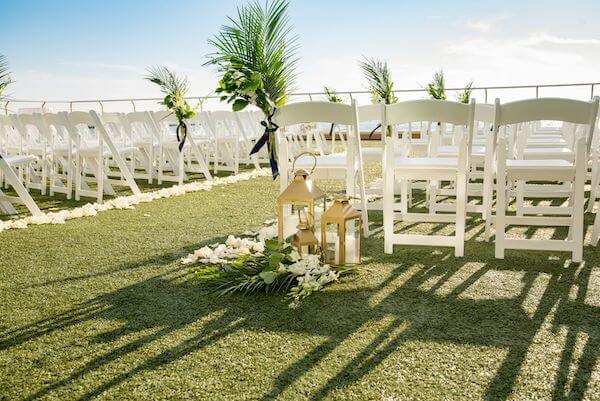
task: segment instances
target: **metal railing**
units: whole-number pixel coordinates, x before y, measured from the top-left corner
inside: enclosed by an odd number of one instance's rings
[[[98,104],[102,113],[106,104],[115,103],[130,103],[134,112],[136,111],[140,102],[159,102],[163,98],[130,98],[128,99],[105,99],[83,100],[33,100],[11,99],[5,100],[3,108],[6,115],[13,110],[9,110],[9,105],[28,104],[35,105],[39,105],[40,108],[44,108],[48,105],[66,105],[69,111],[73,111],[74,105],[85,104]],[[483,91],[484,97],[484,102],[488,104],[488,100],[489,91],[506,90],[533,90],[537,99],[541,88],[568,88],[589,87],[590,99],[594,97],[596,86],[600,86],[600,82],[593,83],[572,83],[550,84],[526,85],[502,86],[471,87],[473,92],[479,92]],[[302,92],[290,94],[290,99],[307,98],[312,101],[317,97],[322,97],[326,95],[325,92]],[[207,100],[217,100],[219,96],[206,96],[202,97],[186,97],[188,101],[197,101],[200,110],[203,110],[204,104]],[[358,91],[337,91],[338,95],[347,96],[352,99],[360,95],[369,95],[371,92],[364,90]],[[402,89],[394,90],[394,94],[400,94],[426,92],[424,88],[416,89]],[[457,92],[465,89],[461,87],[457,88],[445,88],[449,92]]]

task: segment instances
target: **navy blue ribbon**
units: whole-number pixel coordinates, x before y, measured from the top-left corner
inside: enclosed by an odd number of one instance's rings
[[[179,143],[179,151],[181,152],[184,146],[187,136],[188,129],[187,125],[184,121],[180,121],[178,126],[176,129],[176,136]],[[183,127],[182,137],[180,139],[179,131],[180,127]]]
[[[269,156],[269,160],[272,173],[272,176],[274,180],[279,176],[279,172],[277,160],[275,156],[276,150],[276,144],[271,141],[271,137],[280,127],[276,124],[272,120],[276,110],[275,108],[272,113],[268,115],[266,120],[261,121],[260,124],[265,127],[265,129],[262,135],[255,144],[251,150],[250,155],[251,156],[258,152],[266,143]]]

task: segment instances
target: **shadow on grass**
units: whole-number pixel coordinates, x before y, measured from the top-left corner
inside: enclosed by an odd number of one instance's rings
[[[79,399],[91,399],[143,372],[156,370],[240,331],[297,332],[326,337],[324,342],[293,362],[274,379],[272,388],[260,399],[274,401],[369,322],[391,318],[391,323],[368,344],[354,354],[341,370],[327,378],[309,398],[313,400],[324,400],[336,389],[348,387],[374,370],[407,341],[444,342],[460,345],[477,345],[502,348],[508,352],[487,388],[486,400],[509,400],[534,338],[553,312],[553,328],[567,327],[568,333],[557,372],[553,396],[554,400],[583,399],[590,382],[600,348],[600,308],[584,304],[592,267],[588,265],[564,267],[564,259],[540,261],[538,253],[520,253],[516,264],[493,259],[493,247],[470,239],[465,259],[454,258],[451,250],[442,251],[416,247],[406,247],[392,255],[382,254],[380,237],[365,240],[365,251],[371,255],[365,266],[391,262],[397,265],[380,284],[358,289],[331,289],[308,300],[296,311],[291,311],[281,302],[274,303],[271,296],[256,295],[251,298],[236,295],[218,299],[200,292],[198,287],[186,281],[187,267],[176,267],[166,273],[89,300],[68,311],[17,329],[0,333],[0,351],[88,321],[100,319],[122,322],[121,327],[90,337],[90,343],[107,343],[121,341],[131,335],[136,338],[91,359],[78,369],[27,396],[27,400],[42,398],[132,353],[139,352],[148,344],[158,342],[179,330],[202,320],[202,326],[189,338],[88,389]],[[473,299],[460,296],[490,271],[522,272],[522,288],[516,297],[503,299]],[[523,303],[540,274],[551,276],[534,313],[530,315],[523,310]],[[69,280],[84,280],[150,264],[169,264],[175,261],[173,254],[95,275],[75,277]],[[437,291],[469,263],[481,265],[444,296]],[[588,336],[572,382],[568,385],[569,370],[575,359],[575,343],[580,332]],[[575,299],[568,298],[573,288],[578,288]],[[404,282],[397,284],[402,275]]]

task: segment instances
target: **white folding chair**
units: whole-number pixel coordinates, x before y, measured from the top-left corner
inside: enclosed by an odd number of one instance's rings
[[[76,150],[75,177],[75,199],[79,200],[81,196],[96,198],[98,202],[102,202],[104,193],[111,195],[116,195],[111,185],[127,185],[135,195],[141,193],[125,161],[125,157],[131,157],[136,149],[132,147],[116,147],[98,114],[93,110],[88,113],[84,112],[76,112],[64,113],[68,129],[76,140],[75,146]],[[111,158],[117,168],[111,171],[109,162]],[[89,183],[93,183],[97,186],[95,190],[90,188]]]
[[[162,111],[158,112],[151,112],[152,117],[158,131],[158,140],[156,153],[158,156],[157,176],[159,184],[165,181],[172,181],[177,182],[180,186],[186,178],[184,163],[184,153],[179,150],[179,143],[175,132],[176,128],[179,123],[174,114],[168,111]],[[164,174],[167,171],[171,171],[173,175]]]
[[[75,130],[68,129],[70,125],[65,115],[48,113],[39,116],[48,134],[51,138],[51,149],[52,157],[49,174],[49,190],[51,197],[56,193],[62,193],[66,195],[67,199],[72,199],[75,172],[76,152],[76,147],[77,137],[74,138]]]
[[[51,152],[51,139],[43,123],[39,114],[22,114],[20,115],[12,115],[13,124],[21,136],[24,144],[22,154],[36,156],[36,161],[29,163],[25,175],[25,186],[27,190],[32,188],[40,191],[42,195],[45,195],[47,190],[48,174],[50,168]]]
[[[13,155],[3,156],[0,152],[0,171],[5,180],[16,192],[18,196],[9,196],[5,194],[0,189],[0,209],[8,214],[18,214],[13,204],[16,203],[24,204],[31,213],[35,216],[43,215],[39,208],[20,180],[18,176],[13,169],[18,166],[27,166],[28,164],[36,161],[36,157],[32,155]]]
[[[593,132],[598,110],[598,99],[588,102],[569,99],[548,98],[519,101],[503,104],[497,99],[494,126],[494,138],[498,138],[497,142],[496,203],[496,215],[493,220],[495,231],[495,256],[504,259],[505,249],[552,250],[571,252],[573,262],[582,261],[583,244],[584,183],[587,164],[587,149],[586,142]],[[573,162],[563,159],[512,159],[508,157],[507,131],[516,125],[533,122],[534,121],[556,121],[584,125],[584,132],[574,140],[575,158]],[[538,206],[524,207],[520,214],[515,216],[507,216],[506,211],[509,201],[511,183],[518,182],[526,183],[531,181],[538,182],[549,182],[551,186],[556,182],[571,182],[569,206]],[[549,239],[527,239],[507,238],[506,229],[508,225],[527,226],[564,226],[570,228],[567,240]],[[563,195],[547,191],[547,198],[557,198]]]
[[[360,136],[357,104],[354,100],[351,105],[327,102],[302,102],[288,104],[278,108],[273,119],[281,128],[304,123],[335,123],[341,130],[343,126],[347,127],[348,151],[342,154],[316,155],[316,166],[313,173],[313,178],[341,179],[345,181],[347,195],[360,198],[356,205],[361,209],[363,223],[364,235],[369,236],[369,228]],[[287,138],[281,135],[276,135],[277,152],[280,175],[280,190],[283,191],[288,185],[292,176],[291,163],[293,159],[296,168],[311,169],[314,159],[308,155],[298,156],[289,153]]]
[[[385,168],[383,173],[384,183],[384,253],[392,253],[394,244],[407,245],[451,246],[455,248],[455,256],[460,257],[464,255],[464,239],[466,212],[466,196],[467,174],[469,169],[473,131],[475,107],[474,99],[470,104],[433,100],[416,100],[386,105],[382,128],[392,127],[392,136],[387,139],[385,147],[386,154]],[[436,122],[441,124],[451,124],[462,133],[458,143],[458,157],[412,157],[408,155],[396,156],[395,151],[400,142],[397,133],[397,126],[409,124],[407,131],[411,133],[410,125],[417,122]],[[451,214],[408,213],[408,195],[406,182],[415,181],[450,181],[456,184],[456,212]],[[423,235],[394,233],[394,227],[397,217],[403,221],[456,223],[455,236]],[[395,183],[398,179],[401,183],[401,196],[400,213],[395,213]]]
[[[156,126],[150,112],[146,111],[144,112],[133,112],[125,114],[123,124],[129,138],[129,144],[137,149],[134,155],[134,162],[135,168],[131,170],[135,178],[145,179],[148,183],[152,183],[153,179],[157,171],[156,148],[159,140]]]
[[[215,173],[222,171],[230,171],[236,174],[239,172],[239,165],[241,160],[240,137],[240,132],[233,112],[221,110],[222,111],[212,111],[207,116],[209,122],[209,126],[212,132],[215,142],[215,146],[213,160],[213,168]]]

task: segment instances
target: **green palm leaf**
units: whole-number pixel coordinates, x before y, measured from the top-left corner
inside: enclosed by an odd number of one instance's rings
[[[261,108],[266,115],[270,114],[273,108],[285,103],[297,76],[296,72],[298,43],[297,37],[292,35],[292,27],[287,13],[289,5],[287,0],[268,1],[263,5],[256,0],[237,8],[236,18],[229,18],[229,24],[222,26],[220,32],[207,42],[215,49],[209,56],[206,64],[215,65],[222,76],[217,92],[222,94],[221,100],[233,103],[234,109],[241,109],[251,103]]]
[[[6,97],[2,94],[8,86],[13,82],[11,78],[10,73],[8,61],[4,55],[0,55],[0,100],[2,100]]]
[[[431,82],[427,84],[426,89],[432,99],[441,100],[446,100],[445,85],[445,80],[444,73],[442,69],[435,72],[433,78]]]
[[[343,103],[343,100],[337,93],[333,88],[326,86],[323,87],[325,94],[325,95],[328,101],[334,103]]]
[[[472,92],[473,81],[470,81],[465,87],[462,92],[460,92],[457,96],[457,100],[462,103],[468,104],[469,103],[471,98]]]
[[[386,62],[381,60],[365,57],[364,60],[359,62],[359,65],[363,73],[367,80],[367,87],[371,95],[373,103],[378,103],[382,101],[386,104],[396,103],[398,99],[397,98],[393,91],[393,87],[394,83],[391,77],[391,73]]]

